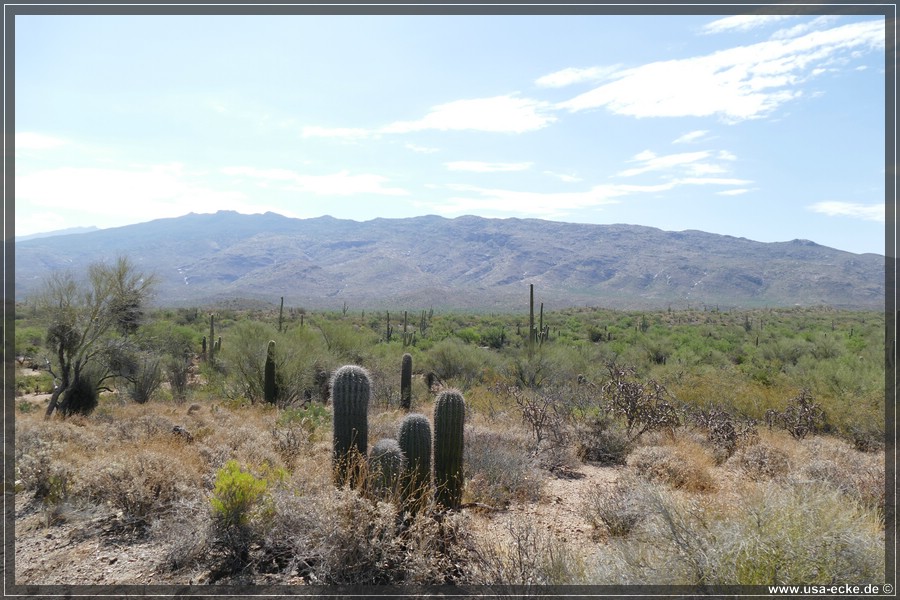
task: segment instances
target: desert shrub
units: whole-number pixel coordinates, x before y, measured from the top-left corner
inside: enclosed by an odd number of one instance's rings
[[[800,482],[809,481],[825,485],[840,492],[861,503],[884,514],[885,492],[885,472],[883,455],[877,455],[859,452],[841,440],[819,437],[804,441],[804,448],[811,458],[798,467],[795,479]]]
[[[810,390],[803,388],[798,395],[788,400],[788,404],[784,411],[778,412],[772,409],[765,413],[767,425],[771,428],[777,424],[786,430],[796,439],[802,439],[810,434],[814,434],[822,430],[826,425],[826,416],[819,404],[815,402]]]
[[[188,468],[171,455],[152,448],[135,447],[130,452],[109,456],[98,470],[89,472],[83,475],[84,480],[80,487],[82,493],[93,500],[107,503],[121,514],[120,521],[138,530],[146,530],[154,521],[166,515],[175,503],[196,493],[198,481]]]
[[[189,377],[191,363],[189,359],[175,356],[170,356],[166,362],[165,371],[174,398],[179,402],[183,402],[187,397]]]
[[[708,459],[705,455],[697,456],[702,452],[697,448],[686,449],[682,446],[644,446],[636,448],[628,457],[627,462],[628,466],[633,472],[649,481],[663,483],[677,489],[683,489],[689,491],[708,491],[714,489],[715,485],[706,463]]]
[[[398,522],[395,506],[385,502],[373,502],[348,489],[327,488],[318,493],[301,495],[283,491],[273,494],[273,513],[263,539],[257,569],[298,574],[311,584],[325,585],[336,584],[370,585],[375,584],[446,584],[465,581],[467,534],[461,526],[461,515],[447,515],[440,521],[431,518],[425,510],[405,522]]]
[[[674,400],[664,386],[654,380],[643,382],[638,379],[633,368],[620,366],[611,362],[607,365],[610,378],[601,388],[601,394],[606,404],[605,408],[609,414],[617,415],[624,418],[628,435],[634,439],[648,431],[663,429],[674,430],[682,421],[674,405]]]
[[[533,501],[539,498],[542,485],[542,478],[525,446],[524,441],[511,435],[467,425],[465,429],[464,459],[463,459],[466,495],[473,501],[485,503],[492,506],[504,506],[513,501]]]
[[[871,512],[847,504],[838,492],[817,487],[785,487],[769,483],[745,495],[737,505],[725,510],[712,506],[701,498],[680,496],[652,487],[642,499],[648,516],[630,536],[610,539],[610,552],[600,556],[600,567],[591,579],[596,583],[689,585],[719,585],[828,584],[837,581],[880,581],[884,576],[884,547],[877,520]]]
[[[354,364],[363,364],[369,348],[377,342],[377,336],[371,329],[358,327],[348,322],[340,320],[333,320],[317,319],[315,325],[320,331],[322,339],[329,354],[339,362]]]
[[[53,459],[47,447],[36,446],[21,454],[17,453],[15,469],[16,473],[16,481],[20,483],[25,490],[33,491],[35,499],[42,501],[46,505],[58,505],[68,498],[72,479],[72,473],[68,467],[57,460]]]
[[[150,400],[154,393],[161,387],[163,376],[159,358],[150,356],[145,356],[140,361],[135,372],[128,379],[128,388],[129,396],[136,402],[143,404]]]
[[[258,478],[241,468],[237,461],[230,460],[217,473],[214,490],[210,498],[213,528],[216,544],[225,551],[229,570],[235,570],[245,566],[249,561],[250,545],[258,534],[250,520],[259,516],[269,488],[268,480]]]
[[[749,478],[755,480],[780,478],[786,475],[791,467],[788,455],[784,451],[765,443],[760,443],[740,450],[726,463],[735,466]]]
[[[433,372],[438,379],[446,383],[455,379],[463,389],[467,389],[481,380],[484,370],[491,367],[496,362],[496,357],[492,352],[470,345],[455,337],[451,337],[441,341],[432,346],[425,355],[424,364],[425,370]]]
[[[595,489],[583,506],[582,513],[595,529],[605,531],[609,537],[619,537],[628,535],[645,518],[645,512],[642,508],[640,499],[646,494],[646,488],[647,484],[639,479],[625,476],[620,478],[611,489]]]
[[[621,465],[625,464],[627,456],[632,450],[634,445],[624,429],[605,415],[599,415],[576,426],[575,437],[575,452],[577,457],[584,462],[596,462],[604,466]]]
[[[567,546],[546,530],[540,529],[530,522],[508,518],[505,522],[505,535],[498,540],[493,536],[478,545],[475,582],[480,584],[493,585],[536,586],[543,585],[560,585],[580,583],[584,579],[585,565]]]
[[[705,430],[708,443],[712,446],[716,463],[721,464],[733,455],[739,445],[744,446],[751,445],[759,440],[755,422],[751,420],[746,420],[742,423],[737,421],[730,412],[721,408],[712,408],[695,412],[692,416],[695,424]]]

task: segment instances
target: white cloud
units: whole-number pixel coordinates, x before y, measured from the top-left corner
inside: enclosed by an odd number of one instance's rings
[[[793,27],[781,29],[772,34],[771,39],[786,39],[800,36],[810,31],[827,27],[837,20],[839,16],[833,15],[822,15],[810,21],[793,26]]]
[[[795,17],[788,15],[734,15],[713,21],[705,25],[700,31],[705,34],[714,34],[726,32],[741,31],[747,31]]]
[[[721,160],[726,160],[733,161],[737,159],[736,155],[730,152],[725,150],[720,150],[717,157]]]
[[[368,194],[397,196],[410,194],[407,190],[400,188],[384,187],[388,180],[385,176],[370,174],[351,174],[347,170],[325,175],[305,175],[283,169],[260,169],[252,167],[227,167],[220,170],[226,175],[249,178],[259,180],[261,186],[266,187],[272,182],[278,183],[282,189],[319,195],[345,195]]]
[[[809,210],[829,216],[843,216],[872,221],[884,222],[885,218],[885,207],[884,203],[874,204],[865,204],[851,203],[836,201],[827,201],[817,203],[807,206]]]
[[[631,162],[639,162],[643,163],[641,166],[628,169],[619,173],[619,176],[629,177],[652,171],[665,170],[670,170],[674,168],[689,165],[694,165],[693,169],[698,167],[694,164],[709,157],[711,152],[705,151],[686,153],[682,153],[663,156],[658,156],[652,152],[647,150],[640,153],[633,158]]]
[[[419,120],[395,122],[380,129],[381,133],[406,133],[427,130],[475,130],[488,132],[519,133],[541,129],[557,119],[550,112],[550,103],[509,95],[487,98],[460,100],[433,107],[429,113]]]
[[[874,20],[849,24],[825,30],[814,31],[802,36],[785,40],[771,40],[716,52],[705,56],[656,62],[621,71],[613,75],[614,80],[557,105],[572,112],[604,107],[614,113],[637,117],[719,116],[728,123],[766,116],[784,103],[801,96],[803,92],[798,86],[809,75],[809,71],[849,51],[872,50],[884,47],[884,20]]]
[[[95,224],[112,221],[134,222],[183,215],[187,206],[197,212],[214,212],[221,209],[230,209],[242,212],[257,212],[259,203],[248,201],[241,192],[217,190],[191,181],[192,177],[181,164],[153,165],[141,169],[81,168],[64,167],[16,175],[16,204],[31,209],[26,213],[35,212],[34,208],[65,211],[77,208],[78,212],[96,215]]]
[[[404,145],[404,147],[414,152],[428,154],[439,152],[438,148],[420,146],[412,143],[408,143]]]
[[[557,88],[588,81],[598,81],[606,78],[620,69],[622,65],[611,65],[613,66],[580,68],[567,68],[542,76],[535,81],[535,84],[540,87],[544,87]]]
[[[696,130],[687,133],[679,137],[672,142],[674,144],[690,143],[696,141],[705,136],[709,133],[708,130]]]
[[[738,186],[751,184],[752,181],[743,179],[731,178],[714,178],[693,177],[689,178],[676,179],[676,183],[682,185],[725,185]]]
[[[316,126],[304,126],[301,131],[302,137],[307,138],[316,137],[349,139],[351,140],[368,138],[372,136],[374,132],[361,128],[332,128]]]
[[[562,173],[558,173],[550,171],[543,171],[543,175],[544,174],[557,178],[564,182],[569,183],[576,183],[582,181],[583,179],[579,177],[568,174]]]
[[[740,195],[747,193],[750,191],[748,188],[734,188],[736,189],[726,190],[715,192],[719,195],[733,196]]]
[[[433,209],[442,214],[464,214],[475,211],[485,211],[546,217],[561,217],[573,210],[598,207],[619,202],[617,198],[631,194],[666,191],[672,188],[673,184],[669,183],[651,186],[623,185],[599,185],[583,192],[534,192],[489,188],[467,185],[450,185],[446,187],[458,192],[467,193],[451,197]]]
[[[15,147],[16,151],[27,150],[43,150],[52,149],[68,144],[67,140],[57,137],[34,132],[16,132],[15,137]]]
[[[494,163],[475,161],[456,161],[444,163],[447,169],[453,171],[490,172],[500,172],[521,171],[529,169],[534,164],[530,162],[516,163]]]

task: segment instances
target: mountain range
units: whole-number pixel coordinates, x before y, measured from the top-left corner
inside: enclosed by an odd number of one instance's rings
[[[470,216],[450,219],[434,216],[359,222],[332,218],[292,219],[273,213],[245,215],[227,210],[211,214],[195,214],[109,229],[21,240],[15,242],[15,294],[18,301],[38,292],[48,273],[62,268],[84,273],[88,264],[125,255],[142,271],[158,276],[154,303],[161,306],[220,305],[231,301],[276,304],[283,295],[286,306],[324,309],[377,308],[418,310],[426,307],[494,311],[527,309],[529,284],[535,284],[535,297],[550,309],[581,305],[628,309],[679,308],[709,306],[746,308],[768,306],[821,305],[857,309],[883,309],[885,290],[884,256],[873,254],[854,254],[803,240],[768,243],[692,230],[673,232],[645,226],[577,224],[533,219],[492,219]]]

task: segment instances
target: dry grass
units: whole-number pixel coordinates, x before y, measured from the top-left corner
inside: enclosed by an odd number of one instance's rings
[[[882,453],[862,453],[838,439],[816,435],[799,442],[783,432],[761,431],[758,443],[739,448],[727,462],[717,466],[712,448],[697,431],[680,427],[675,435],[648,434],[627,457],[627,467],[614,467],[620,482],[611,488],[598,488],[592,501],[576,509],[598,535],[583,534],[594,555],[589,557],[532,521],[506,522],[502,537],[475,530],[467,512],[445,514],[428,507],[415,516],[402,517],[397,502],[332,486],[330,421],[303,424],[280,418],[283,412],[265,406],[229,407],[203,400],[192,406],[154,401],[140,405],[105,398],[92,416],[44,420],[42,410],[16,414],[16,479],[55,518],[64,520],[66,511],[81,507],[106,511],[132,539],[156,540],[165,548],[156,559],[163,573],[208,572],[210,581],[283,581],[336,584],[549,583],[715,583],[842,580],[867,581],[883,576],[884,458]],[[482,394],[466,422],[465,499],[499,507],[526,502],[537,509],[548,474],[531,453],[533,443],[519,418]],[[217,534],[209,500],[218,471],[231,459],[258,478],[283,469],[285,476],[280,485],[271,485],[242,535],[240,561],[228,552],[229,539]],[[404,412],[389,408],[370,412],[370,441],[395,437]],[[415,408],[429,415],[431,401],[422,397]],[[172,431],[176,425],[191,433],[191,439]],[[503,513],[488,513],[483,518],[504,520]]]

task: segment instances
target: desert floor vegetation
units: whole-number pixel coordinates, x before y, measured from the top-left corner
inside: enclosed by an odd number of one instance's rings
[[[105,376],[92,409],[45,416],[55,380],[44,364],[55,359],[45,343],[50,315],[23,304],[16,314],[15,487],[15,580],[17,584],[150,584],[421,585],[468,584],[717,585],[880,583],[885,581],[884,318],[878,314],[825,309],[683,310],[635,313],[597,309],[548,310],[534,339],[528,331],[528,315],[436,314],[426,310],[401,312],[340,310],[332,313],[222,309],[148,309],[125,335],[110,331],[106,337],[142,360],[125,365],[97,357]],[[416,510],[406,511],[409,495],[363,460],[360,486],[334,485],[331,374],[348,363],[366,368],[372,387],[367,417],[368,444],[394,453],[401,421],[410,413],[432,416],[438,392],[453,387],[466,397],[461,506],[448,510],[426,494]],[[401,364],[407,354],[412,359],[411,407],[401,408]],[[266,394],[267,346],[274,340],[275,397]],[[159,369],[159,385],[134,391],[138,370]]]

